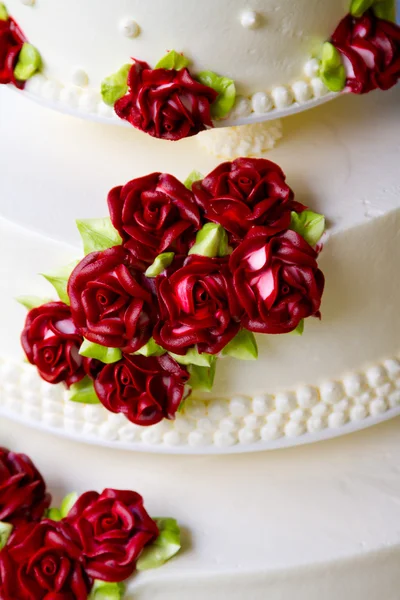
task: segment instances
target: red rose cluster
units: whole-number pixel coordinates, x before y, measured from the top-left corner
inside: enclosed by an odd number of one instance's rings
[[[371,9],[358,19],[349,14],[339,24],[332,37],[332,43],[341,54],[344,60],[347,74],[346,88],[350,91],[357,94],[365,93],[378,88],[386,90],[394,86],[400,78],[400,27],[395,23],[376,17]]]
[[[184,68],[180,70],[160,68],[153,69],[145,62],[136,60],[129,72],[128,80],[129,92],[115,103],[114,109],[117,115],[121,118],[128,121],[135,127],[155,137],[174,141],[194,135],[208,127],[212,127],[211,110],[211,104],[216,100],[218,93],[213,89],[193,79],[188,69]]]
[[[106,489],[102,494],[88,492],[79,497],[67,515],[58,522],[44,516],[52,498],[46,492],[44,481],[28,457],[1,448],[0,453],[0,522],[12,525],[11,534],[0,554],[0,599],[5,600],[87,600],[95,579],[106,582],[119,583],[130,577],[135,570],[137,560],[144,548],[159,536],[158,527],[145,510],[141,496],[135,492]]]
[[[28,359],[37,366],[42,377],[52,383],[63,381],[69,386],[87,375],[92,379],[96,394],[106,408],[115,413],[122,412],[132,423],[149,426],[164,418],[173,419],[187,391],[190,375],[188,367],[179,364],[179,357],[190,351],[218,355],[242,328],[257,333],[279,334],[294,331],[308,316],[318,316],[324,287],[324,278],[317,264],[318,253],[302,236],[290,229],[292,213],[301,214],[306,208],[296,201],[281,169],[269,160],[243,158],[221,165],[189,189],[171,175],[157,173],[131,181],[127,185],[110,190],[108,201],[112,224],[122,239],[123,244],[87,255],[72,272],[68,284],[69,307],[61,303],[51,303],[33,310],[28,314],[22,340]],[[78,352],[83,339],[101,346],[120,349],[121,359],[107,365],[95,359],[82,359]],[[214,223],[225,238],[225,251],[197,252],[199,236]],[[161,347],[161,352],[146,357],[136,353],[150,341]],[[170,259],[155,275],[146,273],[160,255]]]
[[[19,88],[23,88],[24,82],[16,80],[14,73],[14,69],[18,60],[19,54],[26,39],[22,32],[14,20],[10,16],[5,20],[0,19],[0,84],[5,84],[12,83]]]

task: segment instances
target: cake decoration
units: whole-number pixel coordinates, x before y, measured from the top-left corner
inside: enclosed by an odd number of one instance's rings
[[[136,572],[159,567],[178,553],[181,547],[179,526],[173,518],[151,518],[144,507],[142,498],[137,492],[107,489],[100,494],[92,490],[79,496],[75,493],[69,494],[62,502],[60,508],[49,508],[51,497],[46,491],[44,480],[28,457],[0,448],[0,597],[5,600],[44,600],[51,597],[69,600],[122,600],[125,592],[124,582]]]
[[[317,264],[319,250],[317,245],[325,229],[325,218],[296,201],[283,172],[277,165],[268,160],[242,158],[221,165],[205,177],[194,170],[183,184],[169,174],[154,173],[112,189],[107,197],[111,219],[97,219],[77,222],[84,246],[85,257],[75,265],[46,276],[58,292],[61,302],[42,302],[38,299],[25,297],[20,300],[29,310],[21,340],[28,360],[37,367],[39,374],[49,383],[63,382],[69,390],[69,397],[74,402],[92,404],[100,403],[111,412],[121,414],[138,426],[154,425],[164,419],[173,419],[193,391],[211,391],[219,355],[248,361],[257,359],[257,343],[253,333],[303,333],[305,317],[319,317],[325,279]]]
[[[332,36],[330,42],[326,42],[323,48],[321,66],[321,77],[327,87],[332,91],[347,91],[358,94],[362,94],[378,88],[386,90],[394,86],[400,78],[400,27],[394,22],[395,16],[395,7],[394,0],[353,0],[350,12],[339,24]]]
[[[236,94],[234,82],[227,78],[221,77],[210,71],[205,71],[193,78],[188,69],[189,62],[186,57],[172,50],[152,69],[146,62],[135,60],[132,66],[125,65],[118,73],[103,80],[101,92],[104,102],[113,106],[117,115],[139,129],[155,137],[174,141],[194,135],[207,128],[213,127],[212,118],[222,118],[232,110]]]
[[[7,84],[11,83],[22,90],[26,81],[34,75],[41,67],[41,58],[39,53],[35,47],[28,43],[23,33],[14,20],[10,17],[4,4],[0,2],[0,84]]]

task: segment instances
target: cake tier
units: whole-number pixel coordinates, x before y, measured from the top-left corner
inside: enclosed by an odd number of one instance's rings
[[[256,0],[250,5],[242,0],[222,0],[217,5],[210,0],[204,2],[175,0],[167,4],[162,0],[141,1],[137,0],[108,0],[99,8],[97,0],[42,0],[38,2],[22,2],[18,0],[7,0],[7,7],[28,38],[39,50],[43,59],[43,75],[36,76],[27,85],[28,92],[65,110],[75,110],[105,118],[113,118],[113,110],[100,101],[101,82],[133,58],[146,62],[154,67],[167,51],[172,49],[187,55],[192,73],[211,71],[235,81],[239,100],[229,120],[266,119],[278,112],[283,114],[316,104],[328,91],[318,76],[318,57],[324,42],[329,39],[339,22],[349,11],[350,0],[283,0],[278,5],[272,0]]]
[[[397,600],[400,583],[400,534],[398,525],[400,518],[400,482],[398,460],[400,450],[399,419],[340,440],[334,440],[313,446],[251,456],[219,457],[175,457],[143,455],[134,461],[131,453],[88,447],[41,434],[2,418],[0,444],[29,454],[43,474],[54,497],[55,505],[70,491],[101,490],[106,487],[136,490],[142,494],[151,515],[173,515],[181,525],[183,546],[180,554],[160,569],[139,574],[128,583],[126,600],[219,600],[224,599],[279,600],[283,598],[301,600]]]
[[[400,190],[396,171],[400,125],[397,116],[400,89],[384,94],[379,93],[363,99],[348,97],[338,100],[335,115],[326,107],[287,120],[285,142],[268,156],[282,166],[298,200],[327,215],[328,231],[320,261],[327,283],[322,309],[322,321],[307,320],[304,336],[259,336],[260,360],[248,363],[220,359],[213,393],[191,399],[176,421],[142,429],[95,407],[63,407],[62,388],[32,392],[35,386],[29,373],[22,376],[19,366],[4,365],[3,388],[8,408],[30,419],[92,439],[123,442],[134,447],[155,444],[156,449],[203,447],[226,450],[240,441],[240,448],[251,449],[309,439],[325,430],[327,436],[349,423],[350,428],[365,426],[371,420],[388,417],[399,410],[398,380],[399,376],[398,352],[400,291],[394,276],[399,259]],[[25,312],[15,302],[13,297],[28,294],[51,297],[50,287],[35,274],[48,271],[81,256],[73,223],[74,219],[106,215],[105,196],[110,187],[156,170],[171,172],[183,179],[194,169],[207,173],[216,165],[216,160],[202,153],[195,140],[185,140],[171,153],[164,153],[165,146],[156,140],[140,138],[140,154],[135,143],[139,134],[111,129],[49,113],[4,91],[1,98],[8,119],[2,126],[3,190],[0,207],[3,250],[1,296],[2,335],[0,354],[6,362],[22,360],[19,339]],[[12,136],[15,129],[26,132],[23,139]]]

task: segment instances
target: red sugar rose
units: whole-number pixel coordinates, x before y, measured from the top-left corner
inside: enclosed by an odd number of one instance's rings
[[[194,255],[187,258],[182,267],[167,277],[160,277],[158,286],[161,314],[153,333],[155,341],[166,349],[177,354],[185,354],[187,350],[197,344],[198,351],[214,354],[218,354],[237,333],[240,327],[238,317],[239,309],[233,288],[232,279],[227,260]]]
[[[43,478],[29,458],[23,454],[18,454],[11,452],[4,448],[0,448],[0,521],[8,522],[15,526],[18,526],[28,521],[39,521],[43,516],[45,511],[49,506],[51,501],[51,497],[46,491],[46,487]]]
[[[19,82],[15,79],[14,72],[18,57],[23,45],[26,40],[22,32],[12,18],[8,18],[8,20],[0,20],[0,84],[5,84],[12,83],[21,89],[24,85],[24,82]]]
[[[146,264],[151,264],[158,254],[168,251],[173,251],[179,254],[186,254],[190,243],[194,238],[195,233],[200,227],[200,219],[198,210],[192,194],[185,186],[174,177],[167,174],[155,173],[144,177],[132,180],[124,186],[116,187],[109,193],[108,204],[112,222],[124,241],[124,246],[130,250],[136,258]]]
[[[254,332],[273,334],[287,333],[296,329],[301,320],[312,315],[318,316],[324,287],[324,277],[317,264],[317,253],[300,235],[290,230],[270,238],[261,230],[251,233],[231,255],[229,266],[233,274],[235,290],[245,313],[242,323],[244,327]]]
[[[113,582],[120,582],[131,576],[135,569],[136,561],[145,546],[157,538],[159,533],[156,523],[150,518],[143,505],[143,498],[138,494],[131,491],[118,491],[106,488],[101,495],[96,492],[87,492],[79,498],[67,516],[66,520],[78,533],[83,550],[82,556],[86,572],[95,579]]]
[[[194,135],[208,127],[212,127],[210,107],[219,95],[216,91],[194,80],[186,68],[178,71],[171,69],[151,69],[147,63],[135,60],[128,77],[129,93],[115,103],[115,112],[121,118],[128,121],[135,127],[155,137],[174,141]]]
[[[292,211],[301,212],[306,207],[294,201],[294,195],[291,189],[285,182],[285,175],[277,164],[264,159],[240,158],[234,161],[221,164],[204,179],[194,184],[193,189],[197,203],[204,212],[206,219],[221,224],[230,234],[230,241],[235,245],[240,242],[250,229],[254,226],[263,226],[268,234],[272,235],[289,228]]]
[[[352,92],[359,94],[368,92],[377,88],[387,90],[396,84],[400,77],[400,27],[394,23],[376,17],[371,9],[358,19],[348,14],[340,23],[332,36],[332,42],[344,58],[347,75],[346,87]]]
[[[134,352],[142,347],[150,339],[153,324],[157,318],[157,301],[150,288],[151,282],[140,273],[131,254],[120,245],[101,252],[94,252],[85,257],[74,270],[70,277],[68,285],[68,293],[71,303],[72,316],[82,335],[89,341],[108,347],[119,348],[126,352]]]
[[[145,426],[156,424],[164,418],[173,419],[184,397],[185,385],[190,377],[187,370],[166,354],[160,357],[125,356],[119,362],[101,367],[98,363],[90,374],[94,379],[94,385],[96,393],[103,405],[113,413],[123,413],[132,423]]]
[[[71,317],[71,310],[67,305],[61,302],[51,302],[30,310],[27,316],[21,338],[21,343],[29,361],[36,366],[41,377],[46,381],[52,384],[63,382],[68,386],[81,380],[84,376],[83,358],[78,353],[83,340]]]
[[[67,523],[44,520],[39,523],[30,523],[18,529],[11,537],[7,545],[0,553],[0,599],[5,600],[87,600],[92,584],[82,565],[82,551],[78,533]]]

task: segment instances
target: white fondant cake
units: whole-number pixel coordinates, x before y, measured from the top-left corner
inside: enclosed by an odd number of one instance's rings
[[[212,71],[235,81],[238,95],[236,105],[230,116],[229,122],[275,118],[275,113],[285,114],[324,100],[328,91],[319,77],[319,60],[322,46],[349,10],[349,0],[287,0],[277,3],[272,0],[255,0],[250,4],[241,0],[223,0],[216,5],[210,0],[200,3],[196,0],[177,2],[127,0],[109,1],[100,6],[96,0],[65,0],[24,3],[19,0],[8,0],[7,7],[30,41],[37,46],[43,59],[43,72],[29,81],[26,87],[27,92],[63,110],[77,111],[118,121],[112,109],[103,103],[100,96],[101,82],[133,57],[155,66],[169,49],[187,54],[194,72]]]
[[[397,117],[399,89],[361,99],[349,97],[338,100],[335,114],[326,106],[284,122],[286,142],[268,155],[283,167],[298,199],[326,215],[328,227],[320,262],[327,281],[322,308],[322,321],[307,320],[304,336],[259,336],[260,360],[246,363],[229,358],[220,360],[213,392],[192,397],[175,421],[145,428],[129,424],[122,416],[111,415],[101,408],[64,404],[62,387],[41,385],[30,367],[22,367],[19,340],[25,313],[13,298],[27,293],[47,297],[52,295],[51,288],[35,274],[69,263],[80,255],[73,219],[107,215],[105,195],[112,186],[159,169],[184,179],[193,168],[207,174],[218,161],[203,153],[195,140],[185,140],[171,153],[164,153],[165,143],[140,137],[138,133],[108,128],[49,113],[2,90],[1,99],[7,117],[1,137],[3,161],[1,220],[4,274],[1,281],[2,359],[3,412],[82,438],[146,449],[182,451],[228,451],[231,446],[248,450],[285,445],[318,437],[368,425],[377,419],[388,418],[399,411],[399,320],[396,312],[400,299],[394,271],[399,259],[399,185],[397,175],[399,123]],[[24,131],[24,144],[12,131]]]
[[[399,563],[400,557],[399,507],[400,485],[398,458],[400,450],[399,419],[343,438],[296,449],[230,457],[176,457],[141,455],[86,446],[39,433],[2,418],[0,422],[2,443],[30,455],[42,472],[57,502],[69,491],[101,490],[107,486],[136,490],[143,494],[150,514],[175,515],[182,528],[182,552],[160,569],[137,574],[128,585],[126,600],[223,600],[228,599],[275,600],[289,599],[302,600],[397,600],[400,581]]]

